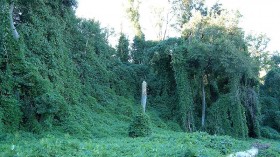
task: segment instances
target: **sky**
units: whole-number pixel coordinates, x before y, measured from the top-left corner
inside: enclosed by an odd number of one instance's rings
[[[268,45],[268,50],[272,52],[278,50],[280,53],[280,1],[276,0],[219,0],[223,7],[230,10],[239,10],[243,16],[240,22],[240,26],[245,30],[246,34],[252,33],[253,34],[258,34],[263,33],[267,35],[270,39],[270,43]],[[120,32],[127,34],[131,39],[133,36],[133,28],[130,24],[125,13],[126,3],[127,0],[78,0],[78,7],[76,11],[76,16],[88,19],[94,19],[100,22],[102,27],[106,27],[114,29],[116,35],[111,37],[112,45],[116,44],[117,39]],[[167,0],[141,0],[144,1],[141,5],[140,10],[140,23],[144,32],[146,39],[151,40],[156,40],[155,17],[152,12],[155,8],[159,9],[165,7],[167,3]],[[217,0],[206,0],[206,4],[210,5],[215,3]],[[169,32],[169,36],[175,35],[177,33]]]

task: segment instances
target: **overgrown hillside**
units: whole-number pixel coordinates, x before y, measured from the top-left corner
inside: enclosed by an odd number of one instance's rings
[[[138,92],[132,87],[136,86],[136,74],[129,66],[124,68],[122,64],[112,56],[116,52],[108,44],[106,37],[106,29],[101,29],[97,22],[77,19],[74,14],[74,4],[67,1],[19,1],[15,2],[14,16],[16,28],[20,35],[18,40],[13,39],[9,25],[9,1],[1,2],[1,44],[1,130],[5,132],[12,132],[20,130],[24,130],[39,133],[48,130],[56,129],[73,134],[96,136],[105,136],[112,133],[126,134],[125,125],[133,111],[132,106],[137,105],[134,101],[134,93]],[[132,76],[127,81],[122,79],[120,75]],[[124,86],[121,81],[126,81]]]
[[[181,38],[171,38],[159,41],[146,41],[145,36],[141,31],[135,36],[131,48],[125,34],[121,35],[117,48],[111,47],[108,42],[108,29],[100,27],[98,22],[90,20],[80,19],[75,16],[75,8],[77,4],[75,0],[14,0],[0,0],[0,121],[1,143],[8,143],[0,147],[5,155],[12,156],[20,152],[22,157],[30,153],[37,155],[46,153],[51,156],[54,148],[60,147],[59,156],[75,155],[80,156],[87,156],[96,155],[111,156],[106,153],[107,147],[113,147],[117,154],[132,155],[119,147],[126,147],[150,140],[151,141],[145,150],[151,154],[170,146],[172,142],[177,144],[166,152],[160,152],[157,156],[182,156],[188,152],[197,156],[205,155],[198,145],[202,144],[203,149],[207,149],[208,155],[225,155],[241,148],[235,148],[239,144],[232,144],[233,139],[228,137],[213,137],[204,133],[187,134],[177,132],[190,132],[203,131],[213,135],[228,135],[244,139],[249,137],[258,138],[263,137],[279,139],[280,123],[279,65],[279,56],[274,56],[267,65],[271,68],[262,85],[258,75],[263,66],[261,58],[250,51],[250,43],[257,42],[253,38],[247,39],[244,34],[243,30],[239,28],[237,16],[231,19],[227,18],[228,11],[222,14],[219,9],[214,9],[208,14],[193,15],[185,25]],[[157,133],[136,142],[128,137],[128,128],[136,114],[143,112],[140,106],[141,82],[145,80],[148,84],[148,92],[147,113],[151,121],[152,129]],[[26,140],[34,144],[30,150],[35,152],[25,151],[26,143],[13,144],[18,140]],[[119,140],[110,141],[109,137],[120,138],[122,142],[113,145],[108,143]],[[218,140],[218,142],[201,144],[199,138],[203,141]],[[279,148],[276,142],[272,149],[279,152]],[[188,141],[196,143],[192,149]],[[61,154],[64,150],[64,143],[68,153]],[[39,146],[48,147],[44,152]],[[90,138],[84,144],[80,140]],[[157,148],[152,148],[153,142],[157,144]],[[58,135],[68,135],[64,139]],[[219,142],[226,140],[225,146]],[[180,144],[182,151],[176,150]],[[251,143],[244,142],[248,148]],[[162,145],[161,140],[168,143]],[[69,150],[73,148],[79,152]],[[8,151],[10,146],[15,147]],[[14,34],[18,32],[19,38]],[[47,133],[49,137],[43,138]]]

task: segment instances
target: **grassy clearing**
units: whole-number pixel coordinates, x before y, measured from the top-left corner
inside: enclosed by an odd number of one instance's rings
[[[0,156],[10,157],[14,156],[21,157],[37,157],[60,156],[79,156],[83,157],[92,156],[101,156],[105,157],[118,156],[133,156],[137,157],[148,156],[187,156],[202,157],[225,156],[230,153],[249,149],[253,143],[258,142],[271,144],[270,148],[266,150],[260,151],[260,156],[279,157],[280,155],[280,142],[269,140],[237,140],[227,136],[212,136],[202,132],[193,133],[189,134],[190,133],[175,132],[156,129],[151,136],[142,138],[117,137],[97,138],[78,138],[65,134],[56,133],[41,135],[35,135],[28,133],[22,133],[1,135],[0,152]]]

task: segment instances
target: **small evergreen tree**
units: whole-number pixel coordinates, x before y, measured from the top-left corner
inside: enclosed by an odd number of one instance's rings
[[[129,127],[129,136],[132,137],[143,137],[148,136],[152,133],[151,128],[151,124],[150,119],[148,115],[144,113],[139,113],[141,114],[136,115],[133,120],[130,126]]]
[[[117,48],[117,55],[120,59],[123,63],[124,61],[124,63],[129,61],[129,42],[126,36],[122,33],[121,32],[121,36],[120,36]]]
[[[133,40],[132,49],[132,57],[134,61],[135,64],[143,64],[141,65],[145,64],[145,57],[146,57],[145,55],[146,51],[145,47],[146,42],[145,41],[145,37],[143,36],[135,36]]]

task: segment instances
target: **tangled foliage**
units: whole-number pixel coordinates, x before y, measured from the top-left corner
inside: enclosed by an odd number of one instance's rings
[[[180,38],[171,38],[161,41],[146,41],[144,34],[135,37],[130,51],[128,39],[122,33],[116,50],[108,44],[106,29],[100,27],[98,22],[91,20],[80,19],[75,16],[76,0],[66,0],[14,1],[15,7],[15,25],[20,35],[19,40],[13,40],[9,24],[8,13],[10,1],[6,0],[1,0],[0,9],[0,44],[0,131],[11,132],[22,130],[40,133],[50,130],[57,130],[75,135],[101,137],[113,135],[127,135],[127,127],[137,109],[140,98],[141,88],[141,82],[145,80],[148,84],[148,89],[147,111],[153,113],[152,121],[146,114],[140,114],[135,117],[129,128],[129,136],[134,137],[151,135],[151,121],[158,127],[191,132],[199,130],[215,134],[231,135],[237,137],[260,137],[260,131],[266,136],[269,129],[261,130],[260,124],[278,131],[280,127],[279,101],[279,70],[276,65],[268,74],[260,91],[261,96],[258,100],[258,66],[250,55],[243,31],[219,14],[190,19],[188,24]]]
[[[261,129],[261,133],[262,137],[264,137],[270,139],[274,139],[279,140],[280,139],[280,135],[278,131],[274,129],[273,129],[270,127],[262,127]]]
[[[243,94],[240,89],[250,89],[254,92],[253,88],[258,83],[253,83],[257,75],[256,65],[253,64],[253,59],[249,57],[249,53],[244,40],[244,34],[237,28],[229,28],[211,23],[208,19],[203,19],[194,25],[197,27],[185,31],[185,35],[183,39],[168,39],[159,43],[148,50],[153,52],[152,63],[152,67],[157,77],[165,83],[161,85],[165,88],[157,89],[158,93],[153,96],[161,100],[166,100],[162,103],[167,105],[169,113],[163,117],[169,119],[175,119],[181,126],[183,130],[187,131],[204,130],[212,133],[225,134],[240,137],[247,137],[249,132],[253,132],[251,136],[259,136],[259,117],[258,110],[259,104],[256,100],[257,94]],[[154,99],[153,104],[163,105]],[[200,121],[206,121],[205,126],[201,125]],[[251,102],[242,101],[250,98]],[[226,123],[229,121],[227,125],[223,125],[220,123]],[[212,115],[220,118],[211,117]],[[168,104],[171,100],[172,104]],[[254,111],[250,111],[252,107]]]
[[[1,15],[0,32],[0,53],[0,118],[1,130],[8,132],[14,132],[19,130],[23,130],[40,133],[50,130],[59,130],[73,134],[85,136],[108,136],[110,131],[104,131],[105,125],[108,126],[107,130],[113,130],[109,128],[116,121],[123,124],[115,126],[117,134],[125,134],[124,125],[128,125],[128,121],[133,111],[131,104],[133,104],[136,87],[136,77],[138,73],[134,73],[134,69],[129,66],[125,66],[112,56],[116,51],[108,45],[106,33],[100,26],[98,22],[88,20],[80,19],[76,17],[72,6],[76,5],[76,0],[57,0],[51,1],[43,0],[34,2],[26,1],[15,1],[16,15],[19,19],[16,24],[17,29],[20,34],[20,39],[17,41],[13,39],[10,31],[8,15],[9,2],[5,0],[1,3],[0,13]],[[116,111],[126,111],[126,114],[117,118],[112,118]],[[124,80],[123,84],[119,84],[118,80]]]
[[[273,67],[268,73],[265,78],[265,81],[263,86],[261,86],[261,99],[260,97],[261,105],[262,125],[266,126],[262,129],[262,134],[264,137],[271,138],[276,138],[277,135],[279,138],[280,130],[280,92],[279,94],[280,68],[277,66]],[[278,60],[274,61],[276,65],[278,64]]]

